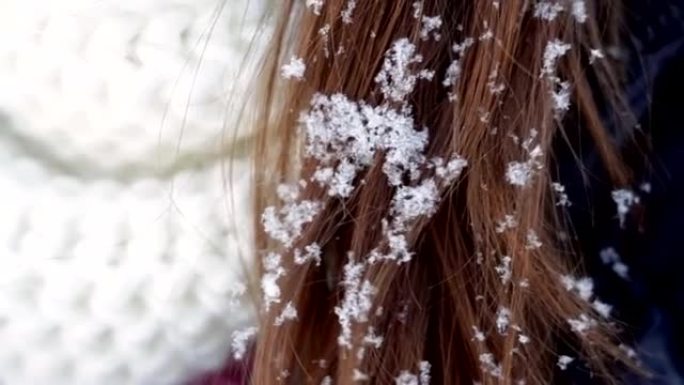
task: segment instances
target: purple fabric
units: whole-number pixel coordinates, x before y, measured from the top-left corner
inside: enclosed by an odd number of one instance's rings
[[[230,362],[223,367],[223,368],[216,372],[206,374],[189,383],[188,385],[244,385],[248,384],[249,376],[249,365],[245,362]]]

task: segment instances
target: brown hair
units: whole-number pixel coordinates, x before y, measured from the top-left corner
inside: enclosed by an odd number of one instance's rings
[[[616,186],[624,186],[631,178],[599,113],[599,103],[621,123],[627,114],[619,94],[619,70],[615,61],[595,51],[616,43],[620,4],[594,0],[574,1],[584,8],[572,10],[572,2],[489,1],[437,0],[327,0],[320,2],[281,0],[273,37],[261,71],[254,166],[255,213],[260,216],[268,206],[283,207],[276,194],[279,184],[305,181],[299,198],[320,203],[320,210],[303,226],[292,244],[284,247],[269,239],[260,222],[256,227],[257,261],[273,251],[281,256],[278,278],[280,300],[261,312],[252,380],[257,385],[276,383],[319,384],[328,376],[334,384],[350,384],[361,378],[372,384],[394,383],[398,376],[429,370],[433,384],[513,384],[522,379],[529,384],[550,384],[561,346],[570,346],[599,375],[609,378],[609,368],[622,358],[613,329],[592,306],[591,298],[576,291],[579,271],[575,247],[559,234],[568,231],[558,191],[554,191],[554,145],[572,129],[589,132]],[[405,101],[419,127],[427,127],[426,159],[461,157],[469,163],[460,177],[438,185],[440,204],[435,211],[412,222],[403,235],[413,255],[405,264],[395,261],[366,262],[369,255],[386,241],[386,219],[392,215],[392,200],[397,187],[388,184],[380,154],[356,176],[353,189],[343,196],[331,196],[324,187],[310,181],[321,160],[307,155],[301,112],[308,110],[313,96],[338,94],[373,105],[386,102],[377,80],[394,42],[405,37],[423,55],[412,70],[433,69],[434,78],[419,79]],[[345,299],[345,266],[349,260],[360,263],[358,281],[372,284],[367,316],[352,320],[348,344],[340,343],[339,308]],[[314,242],[322,248],[322,262],[295,263],[293,255]],[[507,177],[507,168],[523,159],[533,177],[524,186]],[[281,68],[296,56],[306,65],[302,80],[282,78]],[[273,326],[288,301],[297,309],[297,319]],[[458,81],[443,82],[444,75],[456,60],[460,70]],[[440,15],[440,28],[424,31],[425,16]],[[566,43],[555,56],[548,49],[551,42]],[[565,106],[562,93],[567,91],[572,107]]]

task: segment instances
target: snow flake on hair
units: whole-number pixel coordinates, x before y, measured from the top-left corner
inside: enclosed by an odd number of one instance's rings
[[[320,15],[321,13],[322,8],[324,4],[324,0],[306,0],[306,7],[310,9],[315,15]]]
[[[479,359],[482,371],[496,378],[503,378],[502,368],[496,361],[492,353],[484,353],[479,355]]]
[[[305,264],[310,262],[314,262],[316,266],[319,266],[321,262],[321,250],[320,246],[316,242],[306,246],[303,252],[297,248],[294,252],[294,260],[295,264],[300,265]]]
[[[247,346],[248,342],[257,332],[257,327],[247,327],[247,328],[239,330],[234,331],[232,334],[231,351],[235,360],[242,360],[244,357],[247,350]]]
[[[590,52],[589,64],[594,64],[597,59],[603,59],[606,57],[605,56],[604,52],[600,49],[591,49]]]
[[[585,314],[580,314],[578,318],[573,318],[566,320],[570,326],[572,331],[573,331],[580,335],[584,335],[587,331],[596,326],[597,322]]]
[[[536,232],[532,229],[529,229],[526,235],[526,242],[525,247],[527,250],[531,250],[538,249],[542,246],[542,242],[540,241],[539,237]]]
[[[265,232],[272,238],[278,241],[289,248],[300,235],[303,229],[304,225],[312,221],[321,209],[321,203],[307,200],[303,200],[299,202],[293,202],[285,204],[282,208],[277,208],[273,206],[267,207],[262,215],[262,222]]]
[[[472,324],[473,334],[473,340],[480,342],[484,342],[486,339],[485,335],[477,326],[473,325]]]
[[[545,48],[544,53],[542,69],[542,76],[546,77],[552,87],[551,96],[553,102],[553,106],[557,119],[570,108],[570,90],[571,86],[569,82],[563,81],[556,75],[558,60],[562,57],[571,49],[571,45],[563,42],[558,39],[555,39],[548,42]]]
[[[627,265],[622,261],[620,256],[617,252],[613,247],[608,247],[600,250],[600,258],[603,263],[611,266],[613,271],[619,276],[624,279],[629,279],[629,269]]]
[[[263,295],[263,306],[267,312],[270,308],[271,304],[280,302],[281,291],[277,282],[279,278],[285,275],[285,270],[281,265],[282,258],[280,254],[274,253],[269,253],[262,261],[264,269],[264,272],[261,279],[261,287]]]
[[[562,184],[555,182],[551,184],[551,186],[556,195],[556,206],[562,206],[567,207],[571,205],[571,203],[568,198],[565,187]]]
[[[437,204],[439,200],[438,192],[436,184],[433,179],[428,179],[416,186],[403,186],[399,187],[393,198],[391,213],[398,223],[407,223],[421,216],[430,216],[435,212]]]
[[[534,17],[547,21],[552,21],[556,19],[559,14],[566,9],[557,1],[541,1],[536,3],[534,7]]]
[[[496,325],[497,331],[502,335],[506,335],[510,324],[510,319],[511,313],[509,309],[505,307],[500,307],[497,312]]]
[[[564,355],[560,355],[558,358],[557,365],[560,369],[561,370],[566,370],[569,364],[571,364],[574,360],[574,358]]]
[[[575,20],[579,23],[585,23],[588,18],[586,8],[586,4],[584,0],[574,0],[571,7],[571,13]]]
[[[441,35],[439,31],[443,23],[441,16],[421,16],[421,30],[419,36],[423,41],[427,40],[431,37],[436,41],[441,40]]]
[[[523,162],[517,161],[510,162],[507,166],[505,178],[511,184],[518,187],[527,187],[536,173],[543,168],[542,157],[543,159],[543,152],[540,145],[536,144],[537,131],[532,129],[529,138],[524,141],[521,146],[528,156],[527,160]]]
[[[518,226],[518,222],[514,215],[506,214],[503,219],[499,220],[495,229],[495,232],[500,234],[505,232],[506,230],[515,228]]]
[[[425,361],[421,361],[419,364],[419,374],[417,375],[410,372],[406,370],[401,371],[399,375],[395,379],[395,385],[429,385],[430,381],[430,374],[431,366],[429,362]]]
[[[503,285],[507,284],[511,280],[512,276],[512,270],[511,266],[512,258],[509,256],[503,256],[501,259],[501,263],[495,267],[495,270],[499,276]]]
[[[291,301],[285,305],[280,315],[275,319],[274,326],[278,326],[282,325],[285,321],[297,319],[297,311]]]
[[[626,217],[631,207],[640,202],[640,197],[630,189],[617,189],[619,190],[614,190],[611,194],[613,200],[617,206],[617,212],[621,228],[625,226]]]
[[[432,164],[435,168],[435,174],[441,181],[441,185],[449,185],[460,176],[465,168],[468,164],[467,160],[458,155],[454,155],[445,165],[444,160],[440,157],[431,158]]]
[[[354,368],[352,374],[352,381],[356,382],[365,381],[369,380],[369,376],[365,373],[356,368]]]
[[[445,87],[450,88],[456,85],[461,77],[462,67],[462,60],[465,50],[474,44],[475,40],[471,37],[464,39],[462,43],[455,44],[452,46],[452,50],[457,57],[450,64],[446,71],[442,84]],[[450,91],[449,96],[449,100],[455,100],[456,94]]]
[[[364,265],[362,262],[355,262],[351,254],[349,260],[343,269],[343,279],[341,283],[345,290],[343,298],[340,305],[335,307],[334,311],[338,318],[340,324],[341,330],[337,340],[339,345],[351,349],[352,347],[352,326],[354,322],[367,322],[368,318],[368,314],[372,306],[372,298],[376,291],[369,281],[363,279]]]
[[[381,69],[374,81],[380,86],[380,90],[388,101],[404,102],[406,98],[415,88],[416,84],[419,79],[432,79],[435,71],[427,70],[421,70],[416,73],[411,68],[414,64],[423,62],[423,56],[416,52],[416,46],[410,42],[408,38],[402,38],[395,41],[385,55],[385,60]]]
[[[303,59],[295,56],[293,56],[288,63],[281,67],[281,74],[283,78],[287,79],[304,80],[304,74],[306,69],[306,65]]]
[[[343,24],[351,24],[352,22],[352,15],[357,5],[357,4],[356,0],[347,0],[346,6],[342,12],[341,15]]]

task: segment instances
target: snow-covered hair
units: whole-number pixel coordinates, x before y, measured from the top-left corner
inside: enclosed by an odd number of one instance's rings
[[[260,76],[254,158],[257,260],[259,264],[260,318],[252,380],[254,384],[428,384],[552,384],[554,369],[570,365],[575,359],[558,351],[567,344],[599,377],[610,378],[608,367],[625,358],[618,346],[608,308],[591,292],[591,280],[583,277],[565,224],[564,211],[569,202],[563,186],[556,182],[554,146],[570,146],[563,132],[583,127],[595,144],[616,188],[629,184],[630,175],[598,110],[611,111],[616,129],[626,128],[629,115],[620,94],[619,61],[602,53],[617,42],[620,8],[614,1],[573,0],[279,0],[277,21]]]

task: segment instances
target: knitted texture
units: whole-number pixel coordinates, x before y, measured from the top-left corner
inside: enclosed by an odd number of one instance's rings
[[[0,384],[167,385],[184,383],[199,373],[218,369],[230,353],[231,333],[250,321],[250,309],[242,297],[245,287],[244,271],[249,242],[247,164],[243,158],[228,164],[225,155],[243,153],[244,132],[221,141],[225,123],[232,120],[226,101],[247,83],[237,73],[260,12],[254,1],[178,0],[64,0],[57,2],[29,0],[0,4],[0,220]]]

